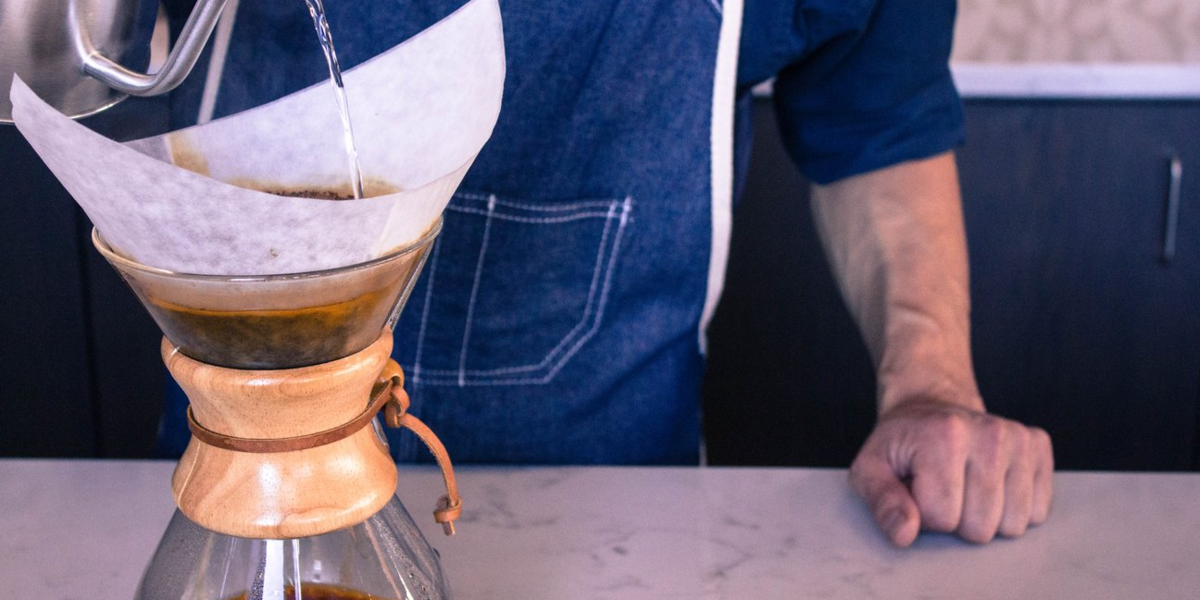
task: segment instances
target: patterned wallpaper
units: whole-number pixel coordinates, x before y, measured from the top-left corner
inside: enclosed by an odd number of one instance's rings
[[[962,62],[1014,63],[1035,62],[1111,62],[1200,63],[1200,0],[959,0],[959,15],[953,59]]]

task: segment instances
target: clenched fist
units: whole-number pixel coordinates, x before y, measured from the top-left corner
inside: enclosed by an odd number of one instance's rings
[[[912,401],[899,404],[880,416],[878,423],[850,468],[850,482],[868,504],[877,523],[897,548],[911,545],[921,529],[942,532],[953,532],[970,542],[987,543],[997,534],[1007,537],[1021,536],[1029,526],[1045,521],[1051,505],[1053,460],[1050,438],[1045,431],[968,408],[938,402]]]

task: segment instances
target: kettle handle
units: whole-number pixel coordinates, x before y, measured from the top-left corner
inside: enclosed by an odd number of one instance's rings
[[[146,74],[130,70],[104,55],[91,44],[83,18],[75,9],[75,2],[71,3],[71,22],[84,72],[114,89],[135,96],[152,96],[168,92],[178,86],[192,70],[223,10],[227,0],[199,0],[184,26],[177,41],[160,69],[155,74]]]

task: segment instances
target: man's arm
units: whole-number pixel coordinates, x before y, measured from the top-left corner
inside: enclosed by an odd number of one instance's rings
[[[1042,430],[987,414],[975,383],[970,354],[968,265],[959,188],[952,152],[928,159],[908,162],[814,188],[812,203],[817,226],[840,288],[877,367],[878,422],[850,469],[851,484],[870,506],[877,523],[897,547],[910,546],[921,528],[956,533],[970,541],[984,543],[996,535],[1017,536],[1047,517],[1051,500],[1053,461],[1049,436]]]

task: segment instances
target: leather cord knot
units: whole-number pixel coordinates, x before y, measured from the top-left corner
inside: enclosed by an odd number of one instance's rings
[[[455,533],[454,521],[461,516],[462,508],[451,461],[447,451],[432,430],[417,418],[406,411],[410,405],[410,400],[403,387],[404,375],[400,366],[393,360],[389,359],[380,376],[376,389],[383,387],[391,397],[383,408],[385,425],[392,428],[406,428],[413,432],[428,448],[441,470],[447,491],[447,495],[441,497],[434,512],[435,521],[442,524],[444,533],[449,536]]]
[[[410,400],[403,387],[404,375],[400,366],[389,358],[373,387],[370,400],[363,412],[345,424],[319,432],[287,438],[241,438],[222,434],[209,430],[197,422],[191,407],[187,408],[187,421],[192,434],[200,441],[211,446],[239,452],[256,453],[272,453],[298,451],[333,443],[351,435],[367,426],[382,409],[385,424],[392,428],[407,428],[417,435],[433,455],[442,473],[447,493],[439,499],[434,515],[436,522],[442,524],[445,535],[455,535],[454,521],[461,517],[462,505],[449,455],[440,441],[430,428],[408,412]]]

